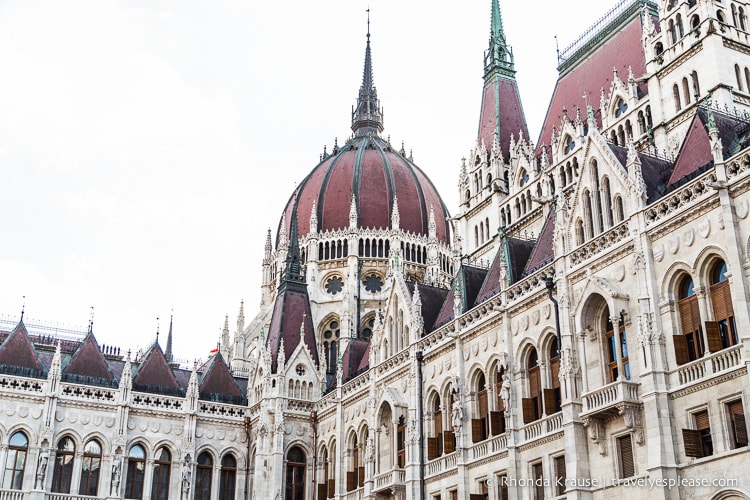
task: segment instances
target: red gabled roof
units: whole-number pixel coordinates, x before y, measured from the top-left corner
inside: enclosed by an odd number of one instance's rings
[[[509,157],[510,144],[512,135],[518,141],[520,132],[526,140],[530,139],[516,80],[495,76],[485,83],[483,90],[478,136],[479,145],[483,140],[487,149],[492,148],[496,131],[498,132],[499,140],[503,157],[506,161]]]
[[[68,363],[63,369],[63,373],[72,374],[87,377],[92,377],[109,380],[114,378],[101,352],[92,331],[90,331],[78,347]]]
[[[272,372],[277,373],[279,351],[282,338],[284,342],[285,363],[290,357],[299,344],[300,338],[300,327],[304,319],[304,340],[313,359],[317,363],[319,362],[311,311],[306,286],[294,284],[287,286],[281,290],[275,301],[267,340],[272,359]]]
[[[554,241],[555,215],[554,211],[550,211],[544,223],[535,246],[526,264],[523,275],[528,275],[549,263],[554,259]]]
[[[599,107],[599,99],[602,88],[608,93],[613,80],[613,70],[617,69],[620,80],[627,81],[630,66],[636,78],[646,73],[646,61],[641,39],[643,33],[640,15],[637,15],[570,70],[565,72],[558,80],[536,146],[551,145],[552,127],[559,127],[566,109],[571,119],[575,114],[578,107],[581,111],[581,115],[585,118],[587,101],[595,110]],[[647,93],[647,88],[644,82],[638,86],[640,92]],[[601,113],[598,113],[599,127]]]
[[[242,397],[242,393],[225,362],[221,353],[217,353],[211,361],[207,370],[204,374],[201,381],[199,390],[200,395],[217,394],[229,396]]]
[[[139,385],[145,385],[157,388],[181,389],[159,345],[155,344],[149,351],[137,368],[137,373],[133,379],[133,383]]]
[[[34,370],[44,370],[45,368],[40,361],[27,332],[25,325],[21,321],[6,339],[0,347],[0,363],[9,366],[26,368]]]

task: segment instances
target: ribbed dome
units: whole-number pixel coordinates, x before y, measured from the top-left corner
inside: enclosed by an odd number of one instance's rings
[[[298,235],[301,239],[310,233],[310,216],[315,206],[319,232],[349,228],[349,218],[352,195],[354,195],[358,216],[357,228],[385,229],[391,228],[391,216],[396,199],[400,216],[399,229],[422,235],[429,235],[429,221],[431,207],[434,212],[437,240],[448,244],[448,212],[437,191],[427,176],[415,165],[400,153],[392,149],[386,141],[374,134],[355,138],[326,158],[304,179],[290,199],[285,209],[286,230],[289,235],[295,202],[297,206]]]

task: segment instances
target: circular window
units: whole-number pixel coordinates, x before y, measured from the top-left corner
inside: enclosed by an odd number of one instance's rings
[[[383,286],[383,280],[378,274],[374,273],[370,273],[364,278],[363,283],[367,292],[376,293],[381,291]]]
[[[336,275],[331,277],[327,279],[324,286],[327,292],[332,295],[335,295],[343,290],[343,285],[344,285],[343,281],[341,277]]]
[[[375,317],[373,316],[365,321],[362,329],[361,338],[366,340],[370,340],[372,336],[375,321]]]
[[[296,367],[296,371],[297,375],[302,376],[305,374],[305,367],[301,364]]]

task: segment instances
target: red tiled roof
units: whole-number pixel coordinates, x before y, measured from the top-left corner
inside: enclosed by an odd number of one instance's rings
[[[576,108],[580,108],[582,117],[586,117],[586,101],[595,109],[597,108],[602,87],[608,94],[613,78],[613,69],[617,69],[619,78],[626,82],[630,66],[636,78],[645,74],[645,54],[641,43],[642,27],[639,14],[621,29],[615,33],[572,69],[564,74],[557,82],[536,146],[551,145],[552,127],[559,127],[563,114],[563,110],[567,108],[569,117],[575,116]],[[639,84],[639,91],[645,93],[648,88],[643,84]]]
[[[267,340],[272,356],[272,372],[276,374],[278,363],[278,356],[282,337],[284,341],[285,363],[300,343],[300,327],[304,319],[305,336],[304,340],[315,362],[319,363],[311,311],[306,286],[290,285],[280,291],[275,301]]]
[[[144,385],[174,389],[179,389],[180,387],[159,345],[155,344],[146,355],[144,359],[137,368],[137,372],[133,380],[134,384]]]
[[[504,160],[509,158],[511,135],[518,141],[520,131],[525,139],[530,140],[527,126],[516,81],[496,76],[486,83],[483,90],[478,136],[480,145],[483,139],[487,149],[492,148],[495,132],[499,129],[499,140]]]
[[[211,361],[207,370],[203,375],[199,389],[200,395],[209,394],[218,394],[239,397],[243,396],[229,369],[226,364],[221,353],[217,353]]]
[[[323,160],[303,181],[290,199],[284,211],[288,235],[291,230],[291,218],[297,204],[299,238],[304,238],[310,231],[310,215],[314,203],[316,207],[319,231],[335,230],[348,228],[351,199],[354,194],[358,215],[357,227],[362,228],[390,228],[394,197],[398,200],[401,229],[419,234],[427,235],[429,230],[429,218],[430,206],[435,212],[437,239],[447,244],[449,240],[448,216],[449,212],[431,181],[418,167],[395,151],[381,137],[357,137],[340,149],[332,156]]]
[[[554,211],[550,211],[545,221],[535,246],[529,258],[524,270],[524,275],[528,275],[552,261],[554,257],[554,244],[553,244],[555,224],[555,215]]]
[[[0,364],[11,366],[27,368],[35,370],[43,370],[44,367],[38,358],[37,354],[29,338],[28,333],[24,324],[20,322],[3,343],[0,347]]]
[[[63,369],[63,373],[66,373],[88,377],[94,377],[109,380],[113,380],[113,375],[108,366],[100,350],[93,333],[89,333],[81,343],[67,364]]]

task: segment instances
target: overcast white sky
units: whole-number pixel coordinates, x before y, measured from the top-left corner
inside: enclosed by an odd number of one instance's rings
[[[95,333],[100,343],[136,350],[153,340],[158,318],[165,335],[173,307],[176,357],[188,360],[205,356],[216,343],[227,312],[233,334],[240,300],[244,298],[248,323],[258,309],[263,245],[268,226],[275,230],[281,210],[294,187],[317,163],[324,144],[349,137],[350,112],[361,82],[368,4],[370,8],[375,81],[385,112],[385,132],[397,146],[403,139],[418,165],[432,178],[452,213],[456,211],[459,160],[470,151],[476,137],[482,82],[483,53],[489,36],[490,0],[459,2],[374,0],[116,1],[1,0],[0,5],[0,231],[0,315],[16,321],[25,297],[27,322],[86,327],[91,306],[95,307]],[[556,78],[555,34],[564,48],[618,1],[614,0],[500,0],[507,37],[514,50],[523,105],[534,142],[537,138]]]

